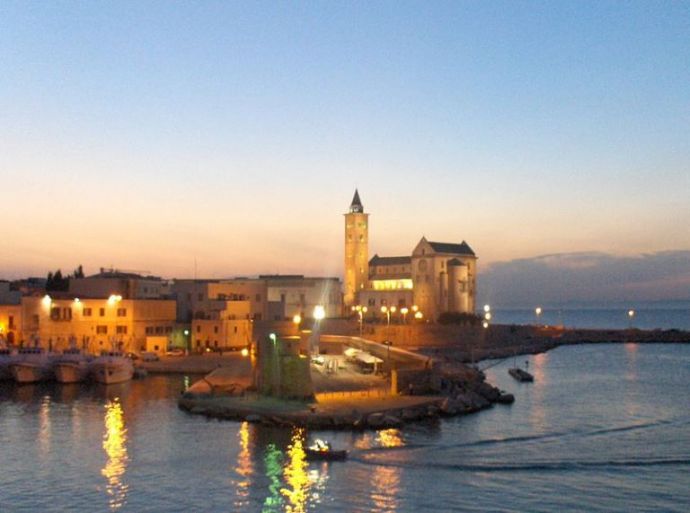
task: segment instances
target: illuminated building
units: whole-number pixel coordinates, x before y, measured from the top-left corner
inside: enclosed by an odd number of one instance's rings
[[[345,248],[344,307],[349,308],[360,301],[359,293],[368,286],[368,218],[369,214],[365,213],[357,190],[356,190],[348,212],[345,216]]]
[[[362,223],[368,230],[368,214],[364,214],[359,196],[356,192],[346,226],[345,257],[345,306],[349,305],[348,298],[354,297],[356,302],[347,308],[358,305],[368,306],[369,316],[375,316],[381,306],[402,308],[416,306],[425,319],[435,320],[442,312],[474,313],[475,308],[476,286],[476,255],[466,242],[457,243],[431,242],[424,237],[417,243],[410,256],[383,257],[376,254],[367,264],[367,281],[358,275],[360,263],[353,255],[368,255],[368,238],[365,233],[360,239],[355,231],[356,223]],[[355,287],[357,294],[353,296]]]

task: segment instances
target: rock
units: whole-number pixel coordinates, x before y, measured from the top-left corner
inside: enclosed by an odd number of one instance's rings
[[[383,427],[385,417],[384,414],[380,413],[372,413],[374,414],[370,414],[367,418],[367,423],[369,426],[374,428]]]
[[[417,409],[406,409],[402,411],[401,417],[403,421],[413,421],[419,419],[423,415],[421,415],[419,410]]]
[[[429,405],[427,408],[427,415],[430,417],[435,417],[439,415],[439,410],[438,406],[434,405]]]
[[[397,417],[392,415],[389,415],[384,417],[383,422],[384,426],[389,427],[398,427],[402,424],[401,419]]]
[[[250,423],[259,423],[263,420],[261,416],[257,414],[250,414],[245,417],[246,421]]]
[[[509,393],[503,393],[501,394],[500,394],[496,402],[500,403],[501,404],[512,404],[515,400],[514,395]]]
[[[480,382],[475,388],[475,392],[483,397],[490,402],[496,402],[500,395],[500,391],[496,388],[485,382]]]

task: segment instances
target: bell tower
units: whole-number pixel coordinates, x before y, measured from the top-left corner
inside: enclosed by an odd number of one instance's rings
[[[344,306],[349,310],[351,306],[356,305],[358,300],[359,291],[367,287],[368,281],[368,213],[364,213],[364,209],[357,190],[356,190],[348,213],[345,214],[345,271],[344,282],[345,286],[344,301]]]

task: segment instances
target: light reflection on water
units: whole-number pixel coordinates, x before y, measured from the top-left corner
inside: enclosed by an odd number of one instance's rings
[[[122,407],[118,399],[106,402],[104,420],[105,428],[103,448],[108,458],[101,472],[106,479],[106,491],[108,495],[108,500],[111,510],[119,510],[126,502],[128,486],[123,479],[127,468],[128,458],[126,445],[127,433],[124,423]]]
[[[307,470],[308,465],[304,449],[305,437],[305,430],[297,428],[293,431],[292,440],[287,452],[288,459],[285,466],[284,476],[287,486],[281,489],[281,493],[287,498],[287,504],[285,510],[288,513],[304,513],[307,504],[310,482]]]
[[[241,478],[231,482],[231,485],[234,485],[237,497],[233,505],[237,508],[242,508],[247,506],[249,498],[251,479],[253,472],[252,458],[250,450],[250,443],[249,422],[241,422],[238,434],[239,444],[240,450],[238,454],[235,470],[236,474]]]
[[[595,346],[562,347],[550,353],[528,357],[536,382],[530,386],[517,383],[506,373],[513,359],[488,370],[489,379],[517,397],[513,406],[498,405],[479,414],[379,431],[314,433],[246,423],[212,421],[180,411],[175,402],[185,383],[182,376],[154,376],[117,387],[39,385],[24,387],[0,384],[0,460],[5,471],[0,473],[0,512],[21,511],[166,511],[329,512],[334,511],[415,513],[419,511],[626,511],[632,503],[640,510],[686,512],[690,499],[686,476],[690,469],[690,397],[682,392],[690,381],[690,346]],[[335,447],[351,451],[347,462],[307,462],[303,452],[311,437],[327,438]],[[41,488],[15,476],[37,475]]]

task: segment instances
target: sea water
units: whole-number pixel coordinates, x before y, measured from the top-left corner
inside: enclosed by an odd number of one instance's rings
[[[175,399],[194,377],[156,376],[115,386],[79,385],[0,385],[0,512],[70,511],[179,512],[274,512],[341,511],[345,512],[498,511],[512,512],[591,511],[690,511],[690,345],[662,345],[610,344],[561,347],[547,353],[503,361],[486,370],[488,380],[516,395],[514,405],[499,405],[476,414],[379,431],[321,433],[336,447],[350,450],[348,462],[306,462],[303,448],[316,434],[294,429],[269,428],[238,422],[209,420],[178,410]],[[517,383],[506,372],[514,363],[528,367],[536,379],[532,384]]]

